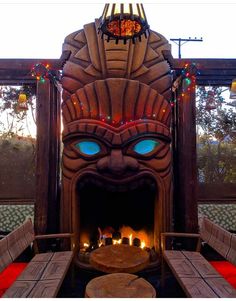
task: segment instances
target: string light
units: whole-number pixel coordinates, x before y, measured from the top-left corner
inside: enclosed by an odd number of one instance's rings
[[[197,68],[195,63],[185,63],[184,68],[181,72],[182,80],[182,91],[181,96],[184,97],[187,91],[188,92],[193,91],[195,90],[196,80],[196,76],[200,73]]]
[[[196,76],[201,73],[199,72],[195,63],[185,63],[180,75],[175,81],[172,86],[172,91],[174,94],[175,98],[170,101],[171,108],[172,106],[173,108],[178,100],[178,103],[181,99],[185,97],[185,95],[195,91],[196,83]],[[179,96],[176,100],[177,94],[176,96],[176,92],[180,87],[181,85],[182,90]]]
[[[51,79],[52,81],[56,81],[59,79],[54,75],[53,74],[51,69],[50,71],[50,65],[47,63],[48,64],[38,63],[32,67],[31,72],[32,77],[35,77],[37,81],[41,83],[45,83],[46,79]]]
[[[45,78],[48,78],[49,72],[49,64],[43,65],[45,64],[39,63],[37,64],[35,64],[31,70],[31,74],[33,78],[34,77],[39,81],[43,83],[45,82]]]

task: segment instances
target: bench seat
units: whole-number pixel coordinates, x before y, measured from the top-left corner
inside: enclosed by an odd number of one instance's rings
[[[28,298],[49,298],[56,297],[62,281],[70,265],[73,255],[73,251],[65,251],[67,252],[45,253],[37,254],[30,262],[11,287],[7,290],[3,296],[5,298],[17,298],[21,297]]]
[[[57,297],[56,296],[69,268],[73,258],[73,251],[62,251],[58,252],[52,252],[36,254],[31,260],[9,288],[5,292],[2,296],[4,298],[42,298],[40,297],[49,298]],[[72,238],[73,235],[68,233],[62,234],[35,235],[31,220],[28,220],[9,234],[0,240],[0,272],[7,268],[26,248],[32,244],[36,244],[36,239],[63,238]]]
[[[222,277],[202,255],[198,252],[182,251],[175,251],[167,250],[163,252],[163,256],[176,278],[182,288],[188,297],[197,298],[231,298],[236,297],[236,290]]]
[[[169,266],[180,285],[188,297],[201,298],[206,298],[210,297],[217,298],[230,298],[236,297],[236,290],[200,253],[201,247],[201,241],[203,241],[209,245],[230,263],[236,266],[236,236],[204,217],[202,221],[199,234],[169,232],[169,233],[161,233],[161,241],[163,258]],[[196,252],[190,251],[166,250],[166,238],[169,237],[198,238]]]

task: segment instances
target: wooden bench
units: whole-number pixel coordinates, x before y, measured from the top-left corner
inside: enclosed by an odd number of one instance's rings
[[[70,265],[73,257],[73,251],[66,251],[64,252],[57,252],[43,253],[35,255],[23,271],[10,288],[4,293],[3,298],[33,298],[39,298],[43,297],[48,298],[56,297],[57,294]],[[36,239],[62,238],[68,238],[72,239],[72,235],[68,233],[62,234],[35,235],[32,222],[29,219],[9,234],[0,240],[0,272],[2,271],[18,257],[29,246],[34,243],[36,245]]]
[[[236,235],[232,234],[221,227],[215,224],[208,219],[204,217],[200,229],[200,234],[180,233],[161,233],[161,241],[163,258],[170,268],[182,288],[188,297],[199,298],[206,298],[210,297],[217,298],[229,298],[236,297],[236,291],[212,266],[200,253],[201,242],[203,241],[210,245],[211,247],[227,260],[235,265],[236,265]],[[198,238],[198,241],[196,251],[188,251],[166,250],[166,237],[193,237]]]

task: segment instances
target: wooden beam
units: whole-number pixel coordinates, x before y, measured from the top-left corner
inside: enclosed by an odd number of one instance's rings
[[[204,58],[200,59],[198,58],[194,58],[176,59],[172,57],[171,53],[167,51],[163,51],[164,57],[168,60],[171,65],[171,68],[175,70],[183,69],[186,63],[195,63],[200,70],[211,70],[209,69],[216,70],[236,70],[236,59],[224,59]],[[15,71],[18,70],[27,71],[31,70],[34,65],[38,63],[49,64],[52,70],[61,70],[62,66],[66,59],[68,59],[70,52],[66,51],[62,53],[61,59],[42,59],[38,58],[34,59],[0,59],[0,71],[3,70]]]
[[[24,80],[34,80],[36,79],[32,78],[31,71],[34,65],[41,63],[47,65],[45,64],[49,64],[52,71],[55,72],[58,70],[61,70],[65,60],[65,55],[69,56],[66,52],[61,58],[62,59],[0,59],[0,84],[4,81],[15,80],[19,81],[18,84],[19,84]]]
[[[41,63],[45,64],[49,64],[51,69],[56,70],[60,70],[61,66],[61,60],[59,59],[42,59],[39,58],[35,59],[0,59],[0,70],[14,70],[12,71],[19,70],[31,70],[35,64]]]
[[[187,58],[183,59],[173,59],[172,66],[172,68],[176,70],[181,69],[183,69],[185,64],[188,63],[195,63],[199,70],[207,70],[205,69],[220,70],[218,69],[225,70],[236,69],[236,59],[224,59],[204,58],[200,59],[198,58]]]
[[[178,231],[187,232],[197,232],[198,228],[197,207],[197,199],[196,190],[197,184],[196,149],[196,123],[195,100],[195,91],[191,90],[190,92],[180,95],[177,104],[176,145],[176,150],[174,171],[175,175],[176,197],[174,201],[175,207],[175,224],[179,226]]]
[[[229,199],[223,198],[225,199],[217,198],[209,198],[205,199],[198,199],[198,203],[201,204],[218,204],[216,205],[223,204],[234,204],[236,203],[236,199]]]
[[[20,198],[18,199],[0,199],[0,205],[34,205],[35,203],[35,199],[24,199]]]

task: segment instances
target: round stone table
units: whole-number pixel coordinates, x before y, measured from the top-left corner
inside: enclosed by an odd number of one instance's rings
[[[138,247],[121,244],[122,245],[110,245],[99,248],[91,252],[90,257],[90,262],[91,266],[100,271],[107,273],[135,273],[144,269],[149,263],[149,254],[144,250]]]
[[[87,284],[85,292],[85,297],[88,298],[156,298],[156,292],[153,286],[148,282],[144,279],[132,274],[124,273],[114,273],[103,276],[97,277],[93,279]]]

